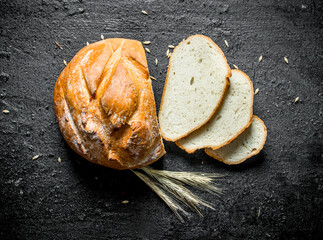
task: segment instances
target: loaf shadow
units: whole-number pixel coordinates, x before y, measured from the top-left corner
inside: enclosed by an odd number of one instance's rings
[[[106,167],[92,163],[83,158],[74,152],[72,149],[68,148],[69,149],[67,154],[70,161],[71,166],[71,170],[75,178],[78,180],[79,184],[85,187],[95,195],[96,195],[100,198],[109,199],[109,202],[120,202],[124,200],[135,199],[139,199],[143,197],[146,193],[150,191],[147,187],[132,171],[128,170],[117,170]]]

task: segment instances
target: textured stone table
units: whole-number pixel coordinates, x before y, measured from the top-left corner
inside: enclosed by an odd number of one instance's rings
[[[224,1],[87,1],[67,0],[9,1],[1,0],[0,5],[0,205],[0,239],[319,239],[323,233],[322,110],[323,6],[322,1],[238,1],[234,0]],[[215,205],[215,211],[203,209],[204,219],[193,214],[183,225],[155,194],[129,171],[117,171],[94,165],[82,159],[70,150],[60,134],[53,107],[52,97],[55,81],[64,67],[63,60],[69,61],[86,43],[100,40],[101,33],[105,38],[120,37],[151,41],[147,56],[151,75],[158,79],[152,82],[158,109],[162,93],[168,62],[165,53],[169,44],[177,45],[184,38],[196,33],[208,35],[223,49],[231,66],[236,65],[250,76],[259,93],[255,96],[254,113],[264,120],[268,128],[268,138],[262,153],[239,166],[227,166],[209,157],[202,151],[190,155],[181,150],[173,143],[164,142],[168,154],[155,164],[158,169],[216,172],[228,175],[221,183],[227,192],[220,197],[200,194]],[[41,155],[36,161],[31,159],[36,155]],[[141,14],[142,9],[147,11],[148,15]],[[10,111],[6,115],[1,111],[6,109]],[[154,65],[156,57],[159,61],[158,66]],[[129,204],[120,204],[124,200],[128,200]],[[56,40],[63,49],[55,45]],[[258,62],[260,55],[264,59]],[[299,96],[299,102],[293,102]]]

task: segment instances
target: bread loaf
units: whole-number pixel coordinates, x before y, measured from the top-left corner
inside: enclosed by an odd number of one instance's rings
[[[231,143],[223,147],[216,150],[213,150],[209,148],[204,150],[208,155],[218,160],[230,165],[234,164],[238,164],[255,155],[258,154],[263,147],[265,143],[267,134],[267,130],[265,125],[263,121],[259,118],[257,116],[253,116],[252,124],[240,135]]]
[[[194,35],[185,40],[177,46],[171,56],[162,98],[159,115],[159,119],[162,136],[167,140],[171,141],[175,141],[186,136],[206,123],[213,115],[219,106],[229,85],[228,79],[231,75],[231,70],[223,53],[219,47],[209,38],[201,35]]]
[[[56,114],[62,134],[70,147],[77,153],[89,161],[115,169],[128,169],[141,167],[150,164],[163,156],[165,152],[157,122],[155,104],[145,53],[141,43],[135,40],[119,39],[107,39],[87,46],[80,50],[63,71],[56,82],[54,93],[54,101]]]
[[[230,86],[221,105],[210,121],[187,136],[175,142],[177,145],[189,153],[193,153],[196,149],[208,148],[217,149],[229,143],[233,140],[247,128],[251,124],[253,112],[253,85],[250,79],[246,74],[239,70],[232,70],[232,75],[230,78]]]

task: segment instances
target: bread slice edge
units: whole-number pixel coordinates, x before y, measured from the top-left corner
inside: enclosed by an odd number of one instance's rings
[[[253,118],[256,118],[262,125],[263,126],[265,135],[264,136],[262,144],[261,142],[261,147],[255,151],[251,154],[244,158],[236,162],[231,162],[221,158],[218,156],[214,154],[209,150],[211,149],[204,149],[205,153],[209,156],[217,160],[229,165],[236,165],[241,163],[253,156],[258,154],[263,148],[266,141],[267,135],[267,128],[262,120],[258,117],[254,115],[253,114]]]

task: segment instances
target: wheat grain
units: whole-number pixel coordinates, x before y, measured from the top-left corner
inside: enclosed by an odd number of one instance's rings
[[[227,41],[228,40],[224,40],[226,46],[229,47],[229,45]]]
[[[298,102],[300,98],[298,97],[296,97],[294,101],[294,103],[297,103]]]
[[[284,57],[284,61],[288,64],[289,62],[287,58],[288,57]]]
[[[62,50],[64,49],[62,47],[57,41],[55,42],[58,47]]]
[[[148,14],[145,10],[142,10],[141,13],[145,15],[149,15]]]
[[[263,58],[263,56],[261,55],[258,60],[258,62],[261,62]]]

